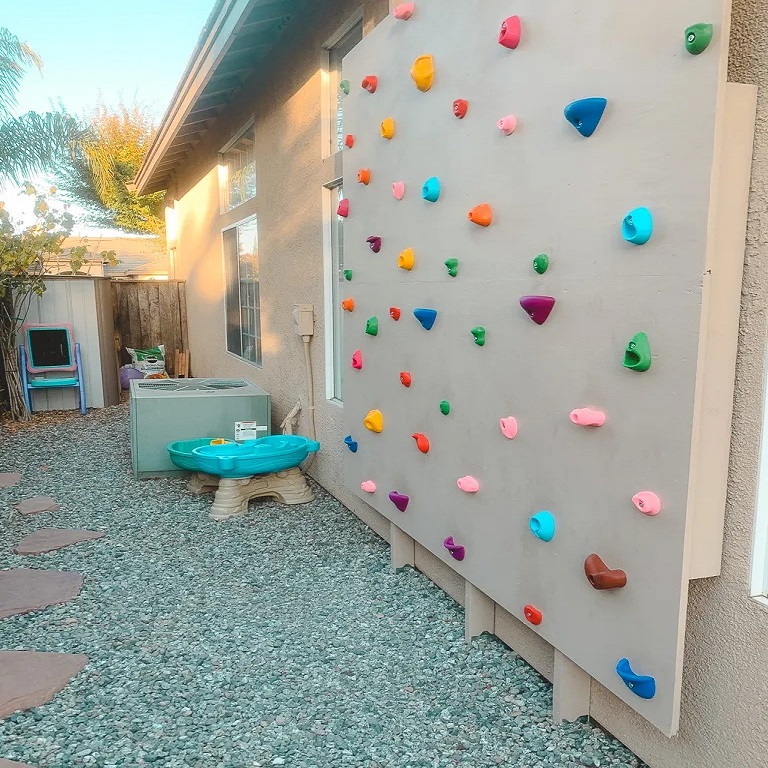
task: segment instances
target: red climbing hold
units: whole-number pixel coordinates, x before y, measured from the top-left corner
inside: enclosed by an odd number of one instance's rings
[[[420,451],[425,454],[429,452],[430,448],[430,444],[428,438],[422,433],[415,433],[411,435],[416,441],[417,446]]]
[[[353,368],[357,370],[361,370],[363,366],[362,355],[361,350],[356,350],[353,354],[352,358],[352,362],[351,364]]]
[[[372,94],[376,91],[378,83],[378,77],[369,75],[364,78],[361,85],[367,91]]]
[[[410,373],[406,371],[402,371],[400,374],[400,381],[402,385],[406,387],[410,387],[412,382],[412,377]]]
[[[524,606],[524,613],[525,617],[531,624],[538,625],[542,624],[543,617],[542,612],[533,605],[528,604]]]
[[[352,148],[354,145],[354,135],[350,134],[349,134],[345,136],[345,144],[348,148]]]
[[[341,217],[346,218],[349,214],[349,200],[345,198],[340,201],[338,206],[337,213]]]
[[[393,320],[398,321],[401,316],[401,312],[400,308],[396,307],[390,307],[389,312],[390,315]]]

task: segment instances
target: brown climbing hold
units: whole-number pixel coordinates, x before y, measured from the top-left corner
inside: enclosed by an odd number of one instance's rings
[[[4,488],[11,487],[18,485],[21,479],[21,474],[16,472],[2,472],[0,475],[0,488]]]
[[[15,712],[39,706],[52,700],[88,663],[88,657],[81,654],[51,653],[21,651],[0,651],[0,720]],[[14,762],[9,765],[19,765]]]
[[[627,583],[627,578],[626,573],[622,570],[618,569],[610,570],[598,555],[593,553],[586,558],[584,565],[585,574],[592,587],[597,590],[606,590],[619,589],[625,587]]]
[[[23,537],[12,551],[19,555],[35,555],[55,551],[80,542],[99,539],[105,536],[103,532],[74,529],[41,528]]]
[[[78,573],[66,571],[26,569],[10,569],[0,571],[0,619],[39,610],[49,606],[67,602],[79,595],[83,582],[83,577]]]
[[[51,497],[45,496],[40,496],[24,500],[15,506],[17,510],[23,515],[28,516],[50,511],[55,511],[61,508]]]

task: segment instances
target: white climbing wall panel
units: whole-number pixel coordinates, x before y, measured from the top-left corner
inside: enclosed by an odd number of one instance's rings
[[[551,4],[534,0],[459,2],[419,0],[410,20],[385,19],[343,62],[351,90],[344,102],[344,127],[355,143],[344,155],[344,188],[350,208],[345,224],[346,293],[355,307],[345,318],[345,419],[358,451],[346,453],[346,479],[353,491],[523,622],[526,604],[543,614],[534,630],[669,736],[677,731],[688,579],[718,573],[727,459],[712,463],[714,449],[727,444],[736,334],[732,309],[738,306],[738,279],[718,294],[723,262],[731,276],[741,271],[749,151],[743,154],[727,212],[710,190],[722,152],[729,10],[723,0],[652,0],[629,9],[610,0]],[[595,133],[587,139],[563,118],[565,105],[587,97],[606,97],[608,106]],[[628,576],[625,588],[598,592],[585,577],[584,560],[593,553]],[[654,234],[644,246],[624,241],[621,224],[626,213],[643,205],[654,215]],[[624,349],[638,331],[649,337],[653,364],[645,373],[623,367]],[[627,687],[615,669],[625,657],[635,672],[655,678],[655,696],[644,700]],[[686,52],[683,30],[700,21],[715,24],[712,44],[698,56]],[[546,323],[535,325],[518,303],[525,294],[555,297],[556,304]],[[415,58],[427,54],[434,56],[434,83],[426,93],[417,89],[409,73]],[[502,21],[515,13],[522,21],[522,40],[514,51],[496,42]],[[557,529],[550,543],[533,536],[528,519],[543,509],[553,514]],[[572,410],[587,407],[604,411],[607,420],[601,428],[578,427],[568,418]],[[709,294],[731,313],[717,341],[709,337]],[[662,512],[652,518],[634,508],[632,496],[650,490],[661,498]],[[483,202],[491,206],[494,221],[487,229],[469,222],[467,213]],[[435,308],[438,317],[429,332],[413,317],[414,308]],[[422,184],[432,176],[442,185],[437,203],[422,199]],[[732,237],[715,252],[718,218],[727,214]],[[362,421],[372,408],[383,414],[383,432],[368,431]],[[514,440],[504,437],[498,421],[513,416],[520,428]],[[466,550],[463,561],[454,560],[443,545],[449,535]],[[497,128],[497,120],[513,113],[518,128],[508,137]],[[410,247],[416,256],[411,272],[398,268],[398,254]],[[708,395],[701,383],[708,371],[721,378],[717,393]],[[480,491],[466,494],[456,484],[465,475],[477,479]],[[539,276],[531,260],[547,253],[551,267]],[[388,497],[392,490],[409,497],[402,513]],[[463,120],[452,114],[456,98],[470,102]],[[394,138],[381,138],[380,123],[393,118]],[[367,75],[379,77],[375,94],[360,87]],[[475,344],[471,328],[486,328],[486,345]],[[429,453],[419,451],[413,433],[428,437]],[[369,235],[383,238],[379,254],[365,243]],[[458,258],[458,274],[450,277],[443,261]],[[366,334],[366,320],[378,318],[378,336]],[[405,182],[405,197],[397,201],[391,183]],[[371,169],[370,185],[357,183],[360,169]],[[401,385],[400,372],[411,373],[411,387]],[[361,490],[363,481],[375,482],[375,494]],[[390,318],[390,306],[402,310],[398,322]],[[363,368],[350,366],[359,349]]]

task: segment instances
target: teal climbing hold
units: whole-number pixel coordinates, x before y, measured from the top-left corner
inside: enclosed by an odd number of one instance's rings
[[[629,212],[624,218],[622,222],[622,235],[626,241],[636,245],[642,245],[648,242],[652,235],[653,231],[653,216],[650,210],[645,207],[638,207]]]
[[[436,202],[440,196],[440,183],[438,177],[430,177],[424,184],[422,190],[422,195],[423,199],[432,202]]]
[[[445,260],[444,264],[447,268],[449,276],[453,277],[457,277],[459,261],[457,258],[451,258],[446,260]]]
[[[440,402],[439,408],[442,414],[447,416],[450,412],[451,408],[450,401],[444,400]]]
[[[374,316],[367,320],[366,325],[365,333],[372,336],[377,336],[379,328],[378,318]]]
[[[542,275],[546,272],[549,266],[549,259],[547,254],[540,254],[533,259],[533,269],[537,274]]]
[[[429,308],[417,308],[413,310],[413,314],[425,330],[431,330],[434,324],[438,314],[437,310]]]
[[[600,122],[607,105],[607,99],[599,97],[576,100],[565,107],[564,114],[567,121],[572,124],[581,135],[585,137],[589,137],[594,133]]]
[[[340,90],[347,96],[350,92],[350,84],[348,80],[342,80],[339,84]]]
[[[347,281],[351,281],[352,280],[353,272],[351,269],[345,269],[343,272],[344,277]]]
[[[479,346],[484,346],[486,341],[486,328],[482,326],[478,326],[470,330],[474,338],[474,343]]]

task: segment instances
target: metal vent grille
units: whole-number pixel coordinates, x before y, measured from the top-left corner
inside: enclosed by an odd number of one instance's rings
[[[137,382],[136,385],[139,389],[158,391],[176,392],[187,391],[219,391],[223,390],[236,389],[249,386],[248,382],[240,380],[225,380],[209,379],[201,381],[191,381],[183,379],[164,379],[162,380],[146,380]]]

